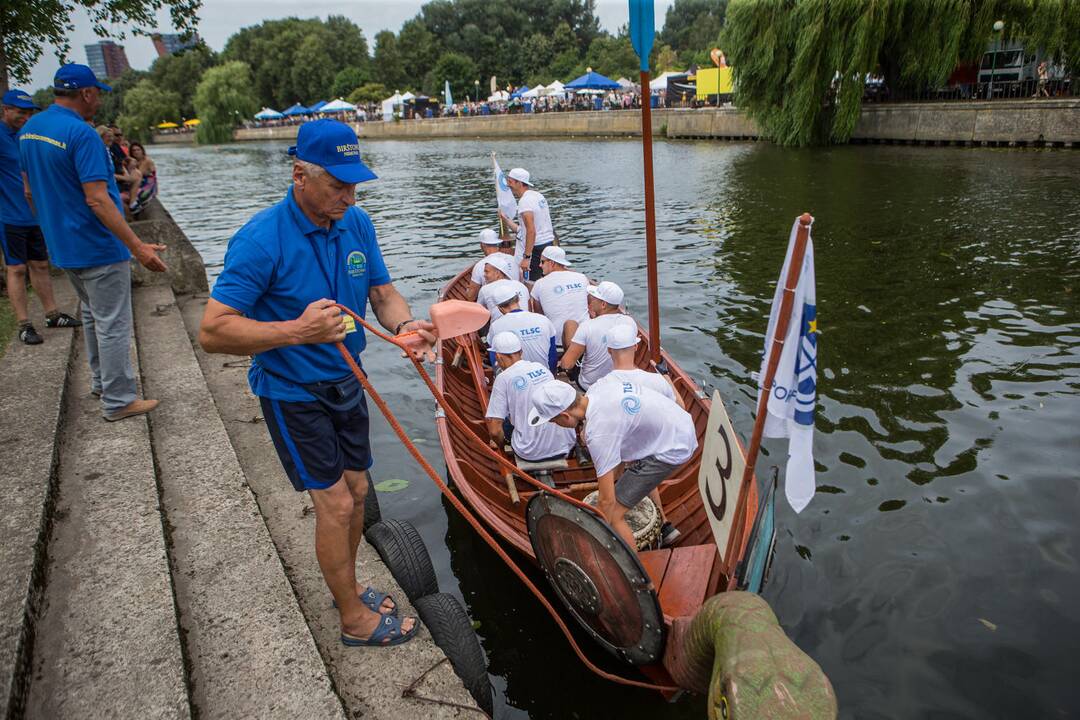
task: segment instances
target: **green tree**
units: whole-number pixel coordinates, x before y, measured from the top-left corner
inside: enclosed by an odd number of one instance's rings
[[[145,72],[129,69],[119,78],[110,80],[111,92],[101,94],[101,104],[94,121],[101,124],[108,124],[115,123],[123,111],[123,103],[126,93],[149,75]]]
[[[445,81],[449,81],[452,94],[459,102],[472,92],[474,88],[474,81],[478,78],[476,65],[471,58],[460,53],[449,52],[443,54],[436,63],[431,74],[432,78],[430,85],[424,89],[430,94],[441,96]]]
[[[201,122],[197,129],[196,140],[201,143],[218,143],[231,141],[233,130],[240,120],[249,118],[259,109],[258,101],[252,86],[251,68],[246,64],[236,60],[208,69],[196,89],[194,102],[195,108]]]
[[[881,73],[892,90],[916,90],[941,86],[958,63],[978,61],[991,39],[995,20],[1004,20],[1006,38],[1020,39],[1032,47],[1040,47],[1074,66],[1080,56],[1080,12],[1058,0],[987,0],[981,3],[884,0],[868,3],[803,0],[764,3],[753,0],[731,0],[727,10],[722,45],[735,76],[735,99],[771,138],[783,145],[806,145],[818,142],[845,142],[851,136],[859,117],[866,74]]]
[[[406,75],[397,39],[393,32],[385,30],[378,33],[375,38],[375,47],[372,73],[375,80],[389,88],[397,89],[404,86]]]
[[[193,101],[195,90],[205,70],[217,64],[218,60],[217,54],[203,44],[156,59],[149,70],[149,77],[159,89],[177,93],[180,98],[180,115],[185,118],[193,118],[195,113]]]
[[[71,14],[79,7],[88,14],[95,35],[123,39],[125,33],[118,28],[127,28],[136,34],[142,34],[158,25],[157,11],[163,7],[168,9],[174,27],[181,32],[194,31],[196,27],[201,0],[82,0],[76,2],[61,0],[4,0],[0,5],[0,93],[9,89],[9,76],[16,84],[29,82],[31,70],[41,56],[46,45],[53,45],[58,60],[65,61],[71,49],[70,39],[75,29]]]
[[[421,81],[427,73],[433,69],[435,63],[442,52],[440,44],[434,35],[420,19],[415,18],[404,23],[398,36],[398,46],[405,75],[404,85],[419,87]]]
[[[369,76],[368,71],[354,66],[350,66],[343,69],[336,74],[331,84],[331,89],[329,94],[334,97],[346,97],[366,83]]]
[[[367,83],[357,88],[348,95],[347,101],[354,104],[365,104],[373,102],[380,102],[388,97],[392,94],[382,83]]]
[[[680,65],[680,60],[677,52],[668,45],[664,44],[656,55],[654,66],[659,73],[683,69]]]
[[[123,113],[117,118],[117,123],[128,137],[144,143],[150,139],[153,128],[159,123],[167,121],[179,122],[180,118],[181,96],[176,92],[162,89],[149,79],[143,79],[123,96]]]
[[[675,0],[666,13],[663,28],[659,34],[659,44],[669,45],[682,59],[683,65],[711,63],[709,56],[711,49],[716,45],[723,26],[728,0]]]
[[[228,40],[222,54],[224,59],[245,62],[252,68],[257,98],[261,104],[273,107],[286,107],[297,101],[308,104],[328,97],[336,74],[349,66],[367,70],[370,63],[366,41],[361,30],[352,21],[340,16],[331,16],[326,20],[289,18],[265,21],[261,24],[241,29]]]
[[[52,104],[54,98],[54,94],[51,87],[37,89],[32,95],[34,104],[43,109]]]
[[[628,37],[622,35],[618,36],[602,35],[593,40],[589,47],[584,60],[578,68],[579,74],[584,73],[589,66],[594,71],[615,80],[620,77],[633,77],[638,74],[639,62],[636,54]]]

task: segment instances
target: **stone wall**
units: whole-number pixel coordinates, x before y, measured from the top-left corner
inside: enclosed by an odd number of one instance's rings
[[[1080,99],[1047,99],[1039,100],[953,102],[865,105],[852,142],[880,141],[913,143],[1020,144],[1080,145]],[[640,111],[607,111],[504,115],[362,123],[354,125],[361,139],[390,139],[550,137],[613,137],[641,135]],[[652,134],[672,138],[755,139],[759,136],[756,124],[735,107],[698,109],[657,109],[652,112]],[[299,126],[238,129],[234,138],[239,141],[258,140],[294,140]],[[193,134],[159,135],[154,142],[175,143],[192,142]]]
[[[155,197],[130,225],[137,236],[144,242],[165,245],[167,250],[159,254],[168,266],[166,273],[154,273],[145,269],[136,261],[132,261],[132,284],[138,286],[168,284],[176,294],[187,294],[204,293],[209,290],[204,263],[200,255],[159,200]]]

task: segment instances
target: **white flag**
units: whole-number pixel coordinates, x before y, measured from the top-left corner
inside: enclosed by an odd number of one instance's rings
[[[812,447],[814,415],[816,402],[817,356],[817,332],[815,277],[812,240],[808,229],[806,248],[801,273],[795,291],[790,320],[767,405],[764,433],[765,437],[790,437],[789,453],[785,476],[785,493],[791,507],[798,513],[810,503],[816,488]],[[774,297],[765,344],[765,351],[759,379],[759,393],[764,382],[786,281],[799,226],[797,218],[791,230],[786,256]]]
[[[444,83],[444,104],[447,106],[451,106],[454,104],[449,83],[447,79]]]
[[[517,202],[507,183],[505,175],[501,169],[493,153],[492,158],[494,169],[494,180],[498,206],[505,216],[512,219],[517,215]]]

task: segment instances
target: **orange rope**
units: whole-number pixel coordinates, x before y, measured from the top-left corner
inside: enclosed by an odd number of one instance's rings
[[[415,446],[382,398],[375,390],[343,343],[339,342],[335,345],[353,373],[376,404],[404,446],[442,493],[481,537],[536,597],[552,617],[583,664],[593,672],[603,678],[620,684],[667,692],[676,692],[682,688],[628,679],[602,670],[586,657],[558,612],[530,579],[457,496],[453,494],[437,472]],[[421,363],[406,350],[405,346],[394,338],[379,331],[350,309],[337,303],[339,308],[380,338],[403,349],[418,371],[437,401],[455,425],[475,435],[471,428],[448,406],[442,393],[437,389]],[[524,473],[492,450],[486,443],[482,442],[482,446],[491,452],[501,462],[520,474],[524,479],[542,487],[542,491],[552,492],[550,488]],[[595,512],[595,508],[557,491],[553,493]]]

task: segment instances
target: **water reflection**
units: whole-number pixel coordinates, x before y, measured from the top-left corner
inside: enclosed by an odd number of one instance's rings
[[[1080,617],[1076,514],[1080,444],[1076,442],[1080,386],[1080,166],[1074,153],[890,147],[784,151],[765,144],[657,143],[656,150],[658,230],[664,344],[694,376],[725,394],[736,428],[749,432],[755,392],[748,373],[757,370],[771,297],[792,219],[806,209],[814,213],[821,342],[819,353],[818,495],[800,517],[781,507],[776,562],[765,596],[796,641],[822,664],[837,688],[844,717],[1063,717],[1080,712],[1073,678]],[[392,273],[407,297],[419,305],[475,255],[475,231],[495,221],[488,154],[495,149],[504,167],[528,167],[551,202],[556,228],[577,268],[624,285],[631,308],[645,318],[644,253],[639,146],[632,141],[367,142],[363,152],[381,180],[361,187],[360,202],[372,215]],[[431,485],[421,480],[384,501],[388,513],[416,522],[433,554],[444,589],[460,586],[482,633],[509,714],[548,717],[582,716],[700,717],[700,699],[669,705],[593,678],[583,669],[537,604],[439,501]],[[228,238],[251,214],[282,197],[290,165],[280,142],[204,149],[155,147],[164,200],[217,274]],[[442,462],[431,421],[432,405],[394,353],[372,345],[366,365],[430,460]],[[420,477],[384,425],[373,427],[382,477]],[[765,463],[783,464],[783,447],[769,443]]]

